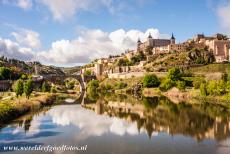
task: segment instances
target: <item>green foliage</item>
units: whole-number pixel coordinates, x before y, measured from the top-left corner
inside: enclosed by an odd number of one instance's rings
[[[43,82],[42,87],[42,92],[49,92],[50,90],[50,86],[47,82]]]
[[[90,92],[97,92],[97,90],[99,86],[99,81],[97,80],[91,80],[87,85],[87,91]]]
[[[22,74],[20,78],[23,80],[29,79],[28,78],[28,76],[26,74]]]
[[[175,81],[180,80],[182,76],[181,72],[179,68],[173,68],[169,69],[167,76],[167,78],[173,81]]]
[[[206,95],[223,95],[227,93],[228,91],[228,83],[227,83],[223,80],[217,81],[213,80],[206,83],[208,84],[205,84],[206,88]],[[200,91],[203,96],[202,92],[203,93],[201,90],[203,87],[200,87]],[[201,86],[203,84],[202,82]]]
[[[117,66],[130,66],[131,64],[131,62],[126,58],[120,58],[116,63]]]
[[[0,79],[6,80],[10,79],[12,74],[12,70],[10,68],[4,67],[0,67]]]
[[[54,86],[52,86],[50,90],[51,93],[56,93],[57,91],[56,87]]]
[[[225,71],[222,75],[221,79],[225,82],[229,81],[228,80],[228,75]]]
[[[195,61],[196,64],[205,64],[206,63],[203,57],[197,57],[197,59]]]
[[[206,84],[205,83],[201,83],[200,86],[200,94],[203,96],[207,96],[208,93],[207,92]]]
[[[142,82],[144,87],[150,88],[153,87],[158,87],[160,85],[160,81],[159,80],[155,74],[146,74],[143,79]]]
[[[22,96],[23,92],[23,80],[19,79],[19,81],[18,79],[14,85],[13,89],[16,94],[16,97],[21,96]]]
[[[92,75],[92,71],[90,70],[86,70],[85,72],[84,70],[84,75]]]
[[[213,95],[217,94],[217,82],[213,80],[211,81],[209,81],[207,85],[207,91],[208,95]]]
[[[28,100],[33,90],[33,82],[30,78],[29,81],[28,79],[24,85],[24,92]]]
[[[121,82],[119,82],[115,84],[116,89],[122,89],[127,87],[127,83]]]
[[[141,52],[131,58],[131,62],[132,64],[136,64],[140,62],[141,61],[145,60],[146,58],[143,52]]]
[[[167,78],[161,83],[160,88],[162,90],[166,90],[166,91],[170,89],[176,85],[175,83],[176,82],[170,79]]]
[[[195,78],[193,82],[193,86],[195,89],[199,89],[201,84],[206,82],[204,81],[206,80],[202,79]]]
[[[74,80],[69,80],[71,81],[67,81],[65,82],[66,88],[71,89],[73,89],[76,83]]]
[[[100,90],[103,91],[108,91],[113,89],[112,85],[108,84],[101,84],[100,86]]]
[[[186,85],[185,81],[177,81],[177,88],[180,90],[185,90],[186,86]]]
[[[218,95],[222,95],[226,93],[226,82],[224,80],[220,80],[217,84],[217,93]]]

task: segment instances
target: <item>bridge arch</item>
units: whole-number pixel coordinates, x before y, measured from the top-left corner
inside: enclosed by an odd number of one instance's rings
[[[53,83],[62,83],[68,78],[72,78],[77,80],[80,84],[80,91],[82,92],[86,90],[86,84],[90,81],[97,78],[96,77],[95,75],[61,75],[49,74],[51,75],[47,75],[43,76],[44,80],[47,80]]]

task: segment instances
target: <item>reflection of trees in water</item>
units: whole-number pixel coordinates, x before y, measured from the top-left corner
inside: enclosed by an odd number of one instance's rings
[[[172,135],[179,134],[195,137],[198,141],[206,138],[212,138],[217,140],[221,140],[225,139],[230,136],[230,125],[229,113],[224,107],[215,105],[205,104],[194,105],[183,103],[177,104],[170,102],[167,98],[163,97],[143,98],[141,101],[129,96],[123,96],[121,95],[117,96],[113,94],[105,96],[97,101],[97,109],[100,108],[100,113],[105,114],[112,116],[118,117],[125,120],[137,123],[137,127],[139,131],[143,128],[147,131],[148,136],[151,137],[154,131],[161,132],[161,131],[166,132]],[[107,102],[113,102],[118,104],[117,106],[112,104]],[[119,105],[119,102],[123,104]],[[92,106],[91,109],[95,109]]]

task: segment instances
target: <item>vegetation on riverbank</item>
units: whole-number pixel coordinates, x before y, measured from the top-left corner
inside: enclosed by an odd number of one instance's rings
[[[164,77],[159,78],[152,73],[147,73],[144,77],[134,78],[136,77],[125,79],[111,79],[107,78],[102,81],[101,82],[97,81],[97,85],[93,91],[106,92],[125,93],[129,93],[133,94],[132,92],[136,90],[140,91],[139,95],[140,94],[150,97],[150,96],[163,95],[168,97],[177,102],[183,102],[196,103],[209,102],[218,104],[222,104],[229,107],[230,93],[230,84],[228,68],[228,64],[222,64],[226,66],[222,70],[218,67],[217,71],[221,71],[221,78],[217,80],[209,79],[202,75],[190,71],[192,70],[182,70],[178,68],[173,68],[169,69],[167,75]]]

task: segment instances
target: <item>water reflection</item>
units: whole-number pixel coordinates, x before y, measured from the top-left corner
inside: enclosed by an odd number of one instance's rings
[[[83,107],[93,110],[98,114],[107,115],[111,117],[117,117],[126,121],[130,123],[136,123],[138,132],[141,132],[141,130],[146,130],[147,134],[151,139],[152,134],[158,132],[165,132],[171,135],[180,134],[193,137],[199,140],[207,139],[224,140],[230,136],[230,118],[229,113],[225,107],[208,104],[191,105],[184,103],[177,104],[170,102],[167,98],[163,97],[144,98],[141,100],[136,99],[130,96],[122,95],[107,95],[99,99],[94,103],[86,103]]]
[[[62,105],[54,106],[50,108],[46,108],[41,111],[24,116],[16,120],[4,127],[0,130],[0,148],[6,145],[63,145],[81,145],[88,144],[89,148],[86,153],[132,153],[136,154],[143,153],[223,153],[230,153],[230,124],[229,113],[224,107],[207,104],[197,105],[189,105],[184,103],[180,104],[174,104],[164,97],[144,98],[138,99],[125,95],[113,95],[95,96],[87,96],[84,100],[84,105],[77,104],[73,105]]]

